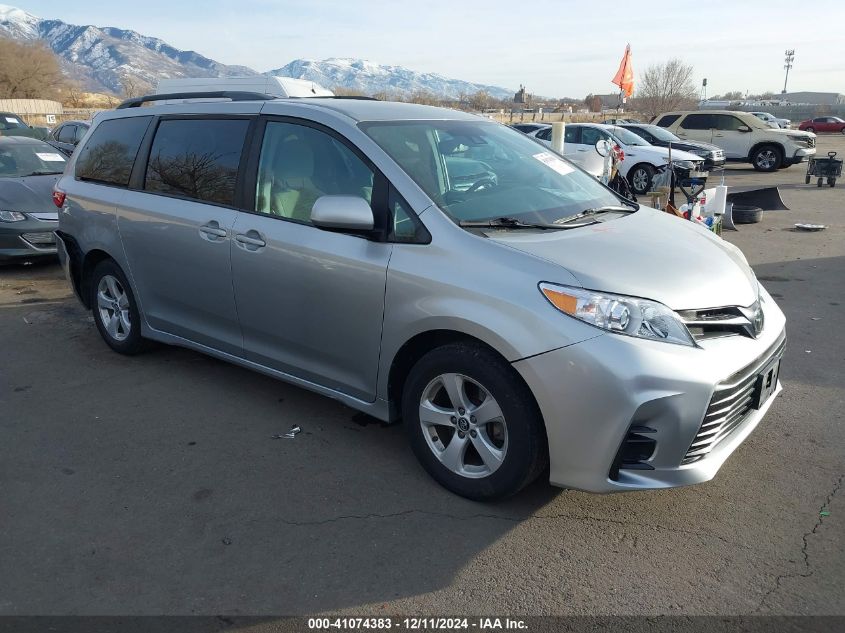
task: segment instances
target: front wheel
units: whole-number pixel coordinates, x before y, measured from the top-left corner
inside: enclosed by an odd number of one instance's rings
[[[780,149],[772,145],[765,145],[755,150],[750,158],[754,169],[758,171],[769,172],[776,171],[781,165],[783,161],[782,153]]]
[[[99,263],[93,271],[90,284],[91,292],[90,303],[97,328],[104,341],[115,351],[122,354],[135,355],[144,349],[145,342],[140,333],[140,315],[130,286],[120,267],[113,260],[106,260]]]
[[[489,349],[471,343],[455,343],[434,349],[417,362],[406,379],[402,399],[403,422],[413,451],[427,472],[444,487],[457,494],[475,500],[490,500],[512,495],[536,479],[548,463],[548,451],[541,414],[528,388],[511,366]]]
[[[655,170],[651,165],[645,164],[639,164],[634,167],[629,174],[628,178],[632,188],[637,195],[644,195],[650,190]]]
[[[810,133],[815,133],[815,129],[812,127],[808,127],[803,130]],[[843,133],[845,133],[845,128],[843,128]]]

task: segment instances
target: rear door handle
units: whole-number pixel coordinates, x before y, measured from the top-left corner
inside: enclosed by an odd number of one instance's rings
[[[206,224],[201,226],[199,229],[201,236],[212,241],[217,241],[216,238],[223,238],[227,237],[228,233],[225,229],[221,228],[217,221],[211,221]]]
[[[244,245],[249,250],[254,250],[266,246],[266,242],[260,235],[258,232],[253,230],[248,232],[247,234],[236,234],[235,237],[236,242]]]

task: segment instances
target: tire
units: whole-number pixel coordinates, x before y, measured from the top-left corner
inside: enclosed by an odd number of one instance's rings
[[[806,175],[805,178],[805,184],[809,184],[811,180],[811,176],[810,175]]]
[[[761,222],[763,209],[759,207],[744,205],[740,205],[734,204],[732,211],[732,219],[735,224],[748,224]]]
[[[803,130],[811,133],[815,133],[815,129],[812,127],[807,127]],[[845,133],[845,128],[843,128],[843,132]]]
[[[819,188],[823,186],[824,178],[818,178],[817,181],[817,187],[819,187]]]
[[[828,178],[828,183],[831,188],[834,187],[835,187],[836,182],[836,178]]]
[[[753,151],[751,157],[751,161],[755,170],[765,172],[772,172],[778,170],[783,163],[783,154],[781,149],[773,145],[763,145]]]
[[[140,335],[140,316],[132,290],[124,274],[118,265],[113,260],[104,260],[97,265],[92,273],[90,287],[90,303],[93,317],[99,333],[112,350],[125,355],[134,355],[144,350],[146,342]]]
[[[548,448],[541,414],[533,396],[516,371],[495,353],[479,344],[453,343],[434,349],[421,358],[410,371],[404,386],[402,397],[402,411],[405,430],[414,453],[427,472],[441,485],[456,494],[473,500],[486,501],[513,495],[536,479],[548,464]]]
[[[628,174],[628,180],[632,189],[636,195],[643,195],[650,191],[652,182],[655,172],[654,167],[645,163],[634,165]]]

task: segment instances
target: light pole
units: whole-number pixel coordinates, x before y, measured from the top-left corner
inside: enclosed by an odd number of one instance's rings
[[[784,86],[782,94],[786,94],[787,90],[787,84],[789,72],[793,65],[795,49],[789,49],[785,51],[785,65],[784,67],[786,71]]]

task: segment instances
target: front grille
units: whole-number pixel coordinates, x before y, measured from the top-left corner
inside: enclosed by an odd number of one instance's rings
[[[704,340],[726,336],[739,335],[754,338],[755,334],[752,322],[748,315],[753,313],[756,305],[744,309],[736,306],[697,310],[684,310],[677,312],[695,340]]]
[[[703,458],[720,442],[741,425],[753,408],[758,374],[772,359],[782,356],[785,346],[784,336],[773,348],[754,362],[717,385],[699,430],[681,463],[688,464]]]
[[[807,139],[807,146],[810,148],[814,148],[816,145],[816,139],[813,137],[811,137]]]

